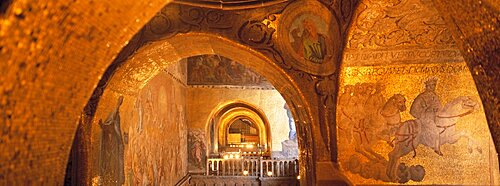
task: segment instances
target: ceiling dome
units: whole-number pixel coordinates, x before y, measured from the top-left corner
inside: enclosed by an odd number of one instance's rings
[[[176,3],[202,7],[212,8],[223,9],[232,9],[230,10],[245,9],[256,8],[263,7],[289,1],[290,0],[177,0]]]

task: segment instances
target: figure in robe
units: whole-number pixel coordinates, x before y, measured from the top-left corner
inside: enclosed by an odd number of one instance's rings
[[[99,119],[99,124],[102,130],[101,146],[100,159],[100,173],[102,180],[103,185],[117,185],[121,186],[125,182],[124,165],[124,145],[120,125],[120,119],[119,108],[123,101],[123,96],[120,96],[117,105],[114,110],[110,112],[104,123]]]
[[[304,30],[302,34],[303,54],[303,56],[305,59],[314,63],[321,64],[323,63],[326,55],[326,43],[325,38],[322,34],[318,33],[316,27],[310,20],[304,19],[302,23],[304,27]]]
[[[428,140],[435,143],[434,150],[437,154],[443,156],[442,152],[440,151],[439,132],[436,128],[435,120],[437,112],[441,109],[441,104],[440,100],[438,96],[435,92],[435,88],[437,83],[437,78],[431,78],[425,82],[425,91],[419,94],[414,100],[411,106],[410,110],[410,114],[414,117],[421,122],[422,128],[423,140]]]

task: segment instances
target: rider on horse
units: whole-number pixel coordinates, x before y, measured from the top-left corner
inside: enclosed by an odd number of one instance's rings
[[[422,130],[421,132],[429,135],[423,135],[429,138],[435,142],[434,151],[438,154],[442,156],[443,155],[440,150],[439,131],[434,131],[430,128],[425,126],[436,126],[435,120],[437,113],[441,108],[441,104],[440,100],[438,96],[435,92],[436,82],[437,84],[437,78],[434,77],[429,79],[425,82],[425,91],[419,94],[414,100],[411,106],[410,110],[410,114],[416,118],[422,125]],[[432,139],[432,136],[437,136],[436,139]],[[437,135],[433,135],[432,133],[438,133]]]

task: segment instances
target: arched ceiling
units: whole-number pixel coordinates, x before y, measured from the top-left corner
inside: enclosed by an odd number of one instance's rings
[[[221,9],[230,10],[247,9],[252,8],[256,8],[268,6],[280,3],[290,1],[288,0],[177,0],[176,3],[189,5],[194,6],[209,8]]]
[[[133,1],[28,1],[9,0],[0,2],[0,41],[1,63],[0,90],[2,94],[0,114],[4,116],[1,123],[4,124],[4,134],[0,137],[5,143],[0,144],[0,149],[13,149],[0,154],[0,162],[9,162],[4,166],[0,166],[0,173],[3,177],[0,182],[10,181],[15,184],[29,183],[36,184],[60,184],[63,176],[58,172],[63,172],[76,125],[67,123],[74,123],[79,115],[82,107],[87,101],[100,78],[111,74],[103,74],[108,65],[117,66],[111,62],[121,50],[133,52],[139,47],[122,47],[128,43],[139,42],[129,39],[169,1],[161,0]],[[498,23],[498,0],[477,1],[467,0],[434,0],[440,13],[445,16],[446,23],[452,30],[457,42],[465,56],[481,93],[492,131],[495,136],[500,136],[498,124],[498,74],[498,48],[499,44]],[[184,21],[192,27],[208,30],[218,26],[222,34],[225,25],[211,22],[207,19],[194,23],[189,19]],[[266,27],[259,24],[261,20],[248,15],[242,19],[258,21],[243,25],[259,30]],[[333,80],[321,77],[317,88],[325,82],[328,91],[333,85]],[[229,1],[210,2],[219,9],[228,9]],[[323,0],[324,4],[332,5],[331,9],[340,10],[336,3],[344,1],[331,1]],[[334,95],[326,91],[320,91],[325,96],[317,98],[320,102]],[[304,80],[297,78],[297,82],[317,81],[317,77]],[[255,49],[268,43],[250,43]],[[308,77],[303,73],[294,73],[294,77]],[[178,3],[199,3],[194,0],[185,0]],[[159,14],[153,21],[164,21]],[[174,33],[184,33],[184,26]],[[356,7],[346,3],[345,9]],[[256,6],[259,2],[246,2]],[[345,22],[341,28],[347,27],[349,22]],[[500,149],[498,138],[495,145]],[[51,169],[45,169],[46,165],[51,165]],[[306,109],[301,109],[296,112],[302,113]],[[234,6],[242,9],[246,6]],[[331,123],[322,123],[327,127]],[[27,170],[31,171],[29,175],[25,174]],[[344,19],[350,20],[350,15]],[[34,146],[37,150],[30,150]]]
[[[443,18],[435,7],[434,3],[430,0],[402,0],[396,1],[374,0],[362,0],[359,5],[355,13],[351,27],[348,33],[343,62],[343,66],[354,66],[375,65],[422,63],[422,61],[435,62],[463,62],[463,57]]]

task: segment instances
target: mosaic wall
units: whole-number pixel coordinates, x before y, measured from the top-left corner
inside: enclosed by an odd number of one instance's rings
[[[185,175],[187,170],[187,130],[185,100],[186,93],[185,86],[178,82],[164,71],[145,85],[136,101],[133,115],[138,116],[129,122],[136,123],[136,125],[130,125],[129,144],[126,172],[131,185],[173,185]]]
[[[176,70],[175,72],[165,71],[161,72],[147,83],[137,96],[124,95],[123,104],[119,110],[118,122],[111,111],[106,121],[101,124],[102,137],[100,137],[101,145],[111,147],[114,151],[99,147],[101,154],[121,154],[121,163],[111,158],[112,162],[102,158],[102,155],[97,155],[100,159],[97,165],[101,169],[92,177],[93,184],[116,185],[173,185],[187,173],[187,131],[185,102],[186,90],[186,85],[181,82],[182,76],[175,76],[183,73],[182,67],[173,67],[169,70]],[[113,140],[106,140],[108,133],[115,134],[114,130],[105,130],[108,122],[120,128],[122,147]],[[102,174],[103,170],[110,169],[115,167],[122,169],[122,171],[111,171],[107,174]],[[114,180],[107,181],[109,176]],[[116,179],[120,183],[112,183]]]
[[[121,127],[120,123],[121,121],[119,109],[123,102],[123,96],[119,96],[116,106],[108,115],[105,121],[100,120],[98,122],[101,129],[101,138],[99,146],[100,151],[99,158],[99,173],[102,185],[120,185],[124,184],[125,180],[124,167],[124,139],[122,135]]]
[[[191,57],[187,59],[188,63],[188,85],[227,85],[250,86],[256,86],[261,87],[272,88],[272,85],[263,77],[233,60],[217,55],[203,55]]]
[[[342,167],[354,183],[370,184],[378,184],[390,182],[420,184],[493,184],[498,175],[490,168],[496,168],[496,158],[482,106],[475,86],[465,63],[455,63],[451,64],[433,64],[403,65],[376,67],[346,67],[342,72],[341,92],[339,96],[338,129],[340,148],[340,160]]]
[[[432,0],[400,0],[396,1],[376,0],[362,0],[357,10],[357,13],[351,29],[350,37],[346,47],[350,49],[378,48],[395,47],[432,47],[455,46],[454,41],[447,27],[443,18],[439,16],[439,12],[435,8]]]
[[[355,184],[386,184],[391,183],[424,184],[499,185],[498,162],[496,152],[489,131],[482,104],[470,72],[442,19],[430,0],[406,0],[398,1],[362,0],[348,37],[348,45],[344,55],[340,79],[337,116],[338,124],[339,162],[347,177]]]

